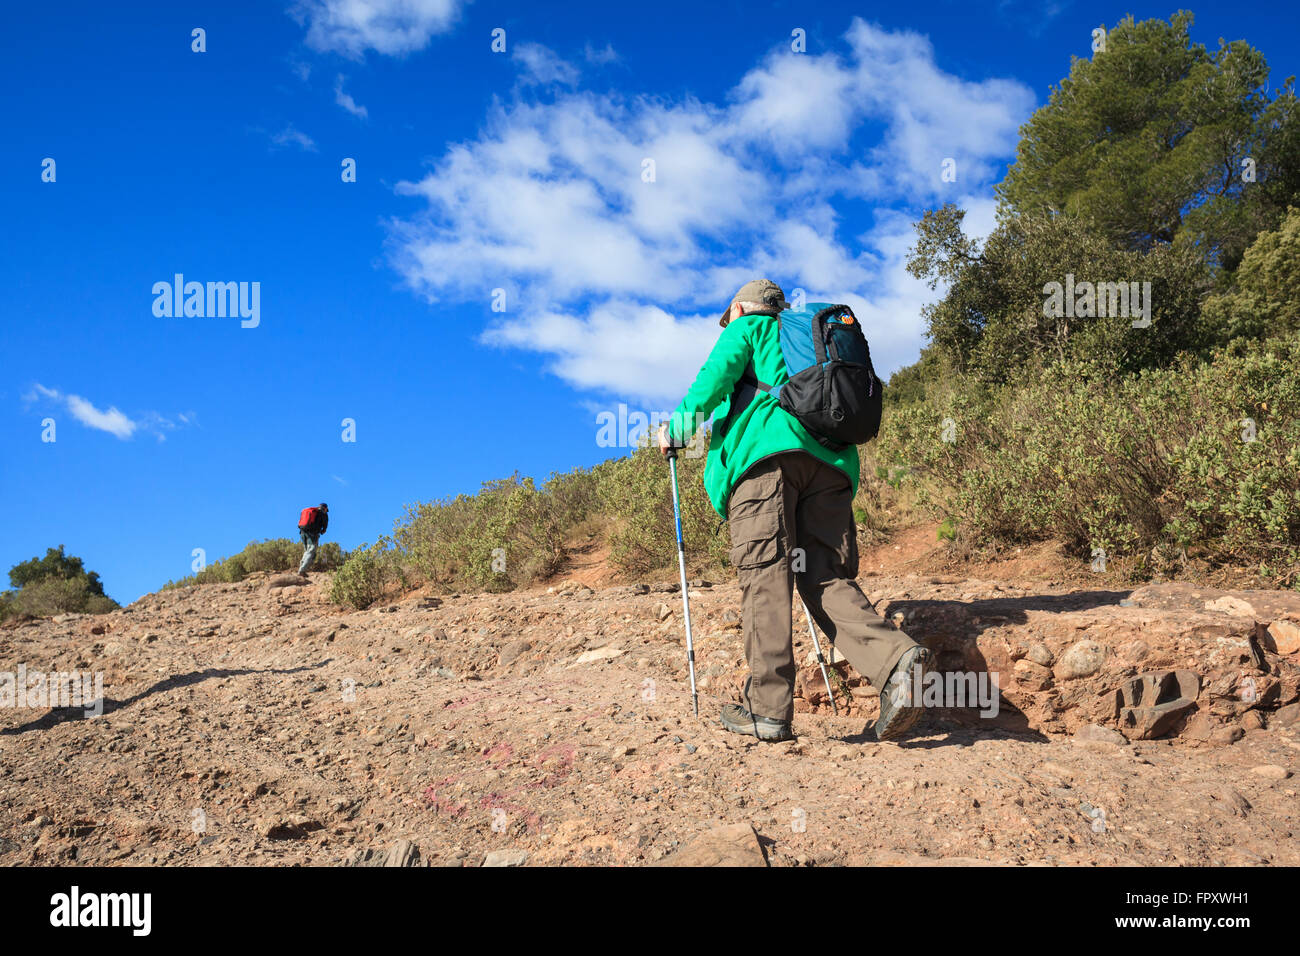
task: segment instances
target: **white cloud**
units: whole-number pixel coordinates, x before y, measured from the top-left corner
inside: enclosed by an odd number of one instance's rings
[[[885,120],[888,132],[872,156],[881,166],[921,173],[927,183],[946,157],[956,159],[959,183],[983,183],[1001,178],[1002,168],[994,162],[1013,155],[1020,125],[1036,104],[1032,91],[1016,81],[993,78],[973,83],[944,72],[935,64],[933,47],[927,38],[913,33],[890,33],[857,19],[846,35],[855,53],[855,93],[866,111]],[[926,192],[912,175],[902,181],[922,196]]]
[[[600,66],[618,62],[622,59],[608,42],[602,49],[596,49],[589,43],[584,46],[584,59],[589,63]]]
[[[698,368],[707,356],[717,327],[717,315],[676,317],[657,307],[625,300],[604,302],[580,316],[558,311],[530,310],[522,320],[504,322],[488,330],[483,337],[486,342],[541,352],[552,356],[548,369],[578,387],[611,391],[611,374],[618,377],[617,394],[665,399],[673,395],[673,388],[665,389],[665,383],[680,383],[684,366]],[[629,350],[635,350],[636,361],[628,362]]]
[[[973,82],[942,71],[927,39],[854,20],[846,35],[846,55],[801,55],[777,50],[739,78],[724,104],[561,91],[549,102],[532,102],[521,87],[513,101],[495,103],[477,140],[451,146],[422,181],[399,184],[399,192],[426,200],[423,214],[391,224],[391,259],[408,284],[431,301],[489,302],[494,288],[508,289],[507,314],[483,338],[490,343],[537,351],[550,357],[549,368],[569,383],[635,401],[676,402],[717,336],[716,315],[740,283],[763,274],[809,298],[849,302],[863,318],[881,375],[913,360],[922,340],[920,307],[936,296],[903,267],[922,209],[953,199],[971,210],[968,229],[992,227],[992,184],[1014,151],[1017,128],[1035,104],[1031,91],[1016,82],[995,79]],[[957,183],[941,181],[942,159],[957,161]],[[555,67],[544,48],[534,49],[534,68]],[[643,181],[647,160],[653,161],[654,182]]]
[[[733,92],[734,104],[728,112],[728,135],[738,142],[778,151],[806,151],[816,148],[843,147],[852,131],[859,98],[855,73],[833,55],[813,56],[778,52],[769,56],[763,66],[752,70],[743,77]]]
[[[304,60],[294,57],[289,57],[287,61],[291,70],[298,78],[302,82],[307,82],[310,78],[312,70],[311,64]]]
[[[87,399],[75,394],[65,394],[59,390],[35,383],[32,390],[22,397],[25,404],[39,403],[43,400],[61,405],[70,413],[75,420],[90,428],[106,432],[122,440],[128,440],[138,433],[152,434],[160,441],[164,441],[167,433],[179,427],[175,422],[155,412],[145,412],[133,419],[115,406],[100,409]],[[193,414],[178,416],[181,424],[187,426],[193,423]]]
[[[106,410],[100,410],[87,400],[78,395],[72,394],[65,395],[56,389],[50,389],[36,382],[33,391],[24,397],[27,402],[34,402],[42,398],[62,404],[72,415],[75,419],[88,427],[107,432],[123,440],[130,438],[140,426],[115,407],[110,407]]]
[[[578,69],[562,59],[547,47],[535,42],[526,42],[515,45],[512,59],[520,65],[520,81],[527,85],[559,85],[572,86],[576,84],[580,75]]]
[[[991,196],[975,197],[971,196],[957,201],[957,205],[967,212],[962,224],[964,233],[981,243],[988,238],[996,226],[996,215],[997,203]]]
[[[110,407],[106,410],[100,410],[88,401],[76,395],[69,395],[66,399],[67,408],[77,420],[88,427],[108,432],[121,439],[129,439],[139,426],[115,407]]]
[[[448,32],[457,20],[466,0],[300,0],[291,10],[296,19],[307,26],[306,45],[321,52],[336,52],[357,60],[370,50],[387,55],[400,56],[423,49],[434,35]]]
[[[292,145],[309,152],[317,152],[317,146],[312,138],[289,124],[283,130],[271,135],[271,141],[277,146],[283,147]]]
[[[345,76],[339,74],[334,88],[336,104],[340,106],[353,115],[359,118],[364,119],[368,117],[368,111],[365,106],[357,104],[353,97],[344,91]]]
[[[700,264],[699,236],[725,241],[747,215],[745,203],[761,207],[769,188],[760,172],[746,167],[711,138],[714,117],[704,107],[667,108],[647,103],[624,105],[582,94],[565,97],[559,105],[500,108],[489,122],[495,131],[473,145],[453,148],[430,176],[416,184],[401,184],[400,191],[427,199],[430,216],[395,226],[396,256],[409,282],[432,298],[487,299],[491,289],[513,281],[528,289],[530,306],[570,301],[589,294],[635,296],[660,303],[682,301],[691,296],[718,297],[735,275],[714,276]],[[642,182],[642,161],[647,157],[656,161],[656,182]]]

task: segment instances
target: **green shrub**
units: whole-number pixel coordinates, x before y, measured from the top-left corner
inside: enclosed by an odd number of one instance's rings
[[[600,520],[609,517],[602,513],[599,490],[602,478],[616,466],[616,459],[588,468],[577,468],[567,473],[553,473],[543,487],[543,493],[551,499],[553,519],[561,528],[568,529],[576,528],[594,519]]]
[[[611,564],[624,573],[639,573],[673,567],[678,564],[670,468],[657,449],[646,447],[617,462],[618,467],[605,473],[599,487],[601,506],[612,522],[608,537]],[[703,486],[704,456],[690,458],[678,455],[678,485],[684,547],[689,561],[712,568],[726,567],[730,541],[723,522],[711,505]]]
[[[36,580],[17,591],[6,592],[3,603],[7,607],[2,617],[47,617],[65,613],[79,613],[100,614],[115,610],[119,605],[107,596],[93,593],[85,580],[78,578],[68,579],[51,576]]]
[[[106,613],[120,606],[105,594],[98,574],[86,570],[80,558],[67,554],[61,544],[57,549],[49,548],[44,558],[33,558],[13,566],[9,573],[10,582],[14,589],[0,594],[0,621],[12,617],[45,617],[63,613]]]
[[[1246,251],[1227,291],[1209,297],[1203,306],[1207,321],[1218,329],[1225,340],[1240,337],[1265,337],[1293,332],[1300,328],[1300,209],[1292,208],[1279,228],[1261,233]]]
[[[394,533],[408,576],[447,590],[504,591],[533,584],[558,572],[567,560],[567,543],[580,534],[599,534],[609,546],[611,566],[628,574],[674,567],[677,561],[668,467],[656,449],[641,447],[632,454],[561,474],[552,474],[542,487],[518,475],[484,484],[478,493],[408,506]],[[729,540],[702,487],[703,458],[689,459],[679,458],[683,529],[688,555],[693,564],[725,566]]]
[[[297,569],[304,551],[302,543],[285,537],[251,542],[242,551],[208,565],[194,574],[175,581],[168,581],[164,589],[215,583],[236,583],[243,580],[248,574],[256,572],[285,572]],[[348,557],[337,542],[326,542],[319,545],[313,570],[332,571],[341,567]]]
[[[536,488],[532,479],[517,476],[486,483],[477,494],[408,506],[406,524],[399,524],[394,533],[414,573],[422,579],[447,588],[504,591],[544,578],[559,568],[565,559],[565,528],[554,496]],[[572,499],[563,506],[572,511],[580,506]]]
[[[941,401],[898,410],[885,422],[879,452],[883,461],[906,467],[919,502],[936,518],[950,520],[979,544],[1061,538],[1082,558],[1103,547],[1108,555],[1126,557],[1137,575],[1166,570],[1174,559],[1195,552],[1212,561],[1253,564],[1262,575],[1293,582],[1300,563],[1300,335],[1270,342],[1233,344],[1205,363],[1188,356],[1173,367],[1117,376],[1092,364],[1071,361],[1047,368],[1034,384],[988,393],[955,391]],[[956,442],[941,441],[941,424],[948,417],[957,425]]]
[[[375,544],[361,546],[352,552],[342,566],[335,572],[331,586],[330,599],[336,603],[358,609],[368,608],[391,590],[404,588],[406,584],[401,553],[395,549],[393,540],[382,536]]]

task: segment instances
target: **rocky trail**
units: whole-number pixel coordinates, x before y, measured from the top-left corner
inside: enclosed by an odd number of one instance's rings
[[[1159,584],[1130,591],[878,572],[860,579],[879,611],[934,648],[942,672],[997,673],[1002,693],[995,718],[974,709],[934,708],[904,742],[877,743],[870,728],[878,702],[844,663],[835,668],[840,714],[832,717],[802,617],[796,623],[799,694],[793,743],[767,744],[722,732],[715,715],[744,676],[737,586],[692,582],[702,716],[691,717],[676,586],[567,582],[506,595],[409,596],[390,606],[349,613],[326,602],[328,574],[297,579],[256,575],[241,583],[160,592],[103,617],[68,616],[0,628],[0,671],[103,672],[104,714],[86,719],[78,708],[0,707],[0,864],[608,865],[742,863],[777,866],[858,864],[1289,865],[1299,864],[1300,594]]]

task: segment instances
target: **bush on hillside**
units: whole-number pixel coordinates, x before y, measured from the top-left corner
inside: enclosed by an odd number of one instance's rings
[[[609,546],[611,566],[628,574],[676,566],[676,547],[668,467],[657,451],[644,446],[629,455],[550,477],[539,489],[532,479],[516,476],[486,483],[478,493],[408,506],[393,535],[409,578],[449,590],[507,591],[546,579],[565,565],[567,543],[580,534],[599,534]],[[701,486],[704,458],[679,460],[683,529],[688,555],[693,562],[719,566],[726,564],[728,539]]]
[[[564,562],[564,531],[554,497],[536,488],[532,479],[516,476],[485,483],[479,493],[408,506],[406,523],[395,528],[394,535],[416,577],[444,587],[494,591],[506,591],[552,574]]]
[[[1207,321],[1218,328],[1220,336],[1226,340],[1242,337],[1254,338],[1281,335],[1300,330],[1300,208],[1291,208],[1280,228],[1260,234],[1244,255],[1227,291],[1209,297],[1203,306]]]
[[[100,614],[114,610],[120,606],[108,596],[93,593],[84,579],[67,579],[55,577],[48,577],[34,581],[20,590],[6,592],[0,599],[0,619],[11,617],[48,617],[64,613],[77,613]]]
[[[407,583],[403,568],[403,556],[394,546],[393,540],[382,536],[374,545],[363,544],[352,552],[334,575],[331,586],[330,599],[336,603],[360,610],[370,607],[391,591],[397,591],[406,587]]]
[[[98,573],[85,570],[82,559],[65,553],[64,545],[49,549],[43,558],[34,557],[10,568],[9,577],[13,589],[0,594],[0,620],[12,617],[45,617],[63,613],[106,613],[120,606],[105,594]]]
[[[618,461],[619,467],[610,471],[599,486],[599,499],[603,510],[611,519],[609,539],[611,565],[627,574],[677,566],[677,549],[669,466],[657,449],[645,447]],[[719,568],[726,567],[730,543],[725,524],[712,507],[703,486],[704,457],[690,458],[678,456],[678,480],[684,544],[688,560]]]
[[[1260,343],[1238,341],[1204,364],[1188,357],[1176,366],[1117,377],[1091,363],[1069,362],[1050,367],[1031,385],[981,394],[953,392],[942,402],[918,404],[897,411],[885,422],[879,452],[884,463],[905,469],[921,503],[937,518],[952,518],[964,539],[979,544],[1061,538],[1085,559],[1097,548],[1131,559],[1136,574],[1165,570],[1173,559],[1194,551],[1213,561],[1252,563],[1264,576],[1291,583],[1300,569],[1300,377],[1300,336]],[[943,420],[952,419],[956,441],[942,441]]]
[[[256,572],[284,572],[296,570],[301,560],[304,551],[302,543],[285,537],[251,542],[242,551],[208,565],[194,574],[166,584],[165,589],[215,583],[236,583],[243,580],[248,574]],[[336,541],[319,544],[313,570],[332,571],[341,567],[348,556]]]

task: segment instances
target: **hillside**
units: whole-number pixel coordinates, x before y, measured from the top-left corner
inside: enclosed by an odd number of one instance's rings
[[[1004,695],[997,719],[937,710],[903,743],[878,744],[869,728],[877,703],[853,673],[842,672],[840,716],[830,716],[816,668],[801,668],[795,742],[766,746],[719,730],[716,709],[737,687],[743,666],[735,583],[692,582],[702,717],[691,717],[676,586],[657,578],[617,582],[591,562],[547,586],[497,595],[410,596],[364,611],[344,612],[327,601],[328,573],[303,586],[260,572],[244,581],[162,591],[107,615],[70,615],[0,627],[0,653],[33,669],[103,671],[105,714],[10,708],[0,711],[0,864],[633,864],[730,861],[791,865],[985,861],[1004,864],[1296,864],[1300,654],[1300,594],[1155,584],[1134,591],[1040,581],[900,573],[890,545],[864,558],[863,586],[880,611],[935,648],[943,670],[997,670]],[[1146,673],[1158,695],[1119,715],[1115,693]],[[800,618],[798,660],[811,649]]]

